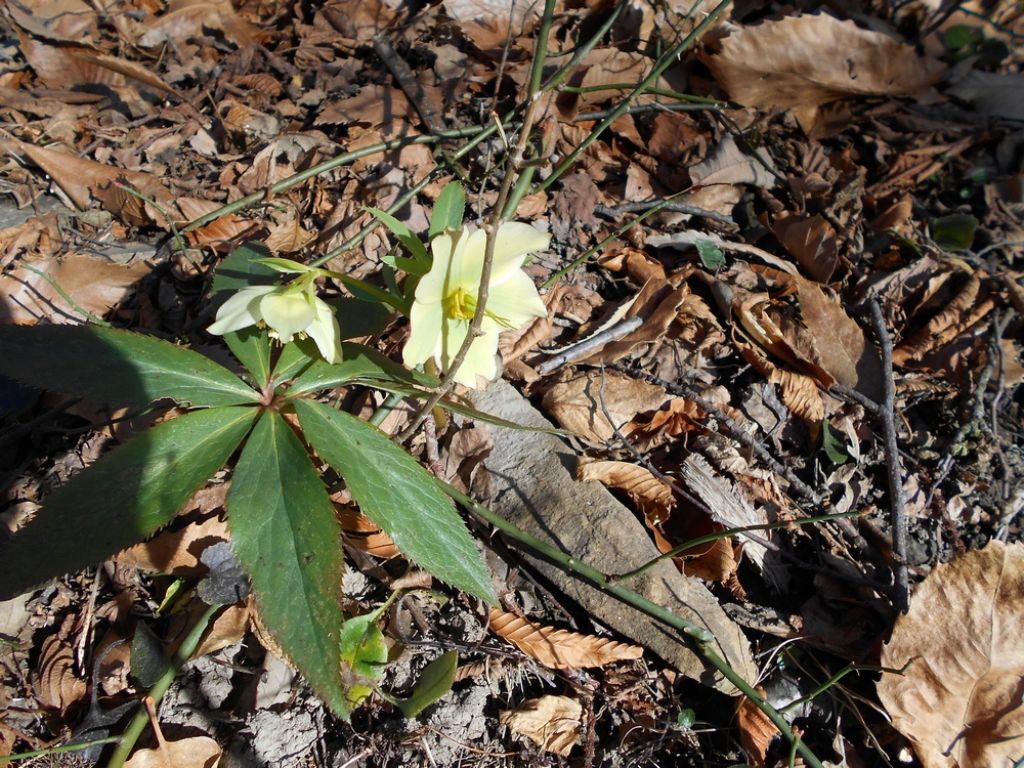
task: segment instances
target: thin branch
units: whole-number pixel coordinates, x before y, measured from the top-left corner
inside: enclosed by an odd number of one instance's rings
[[[908,532],[906,514],[906,499],[903,485],[901,461],[897,442],[895,420],[895,391],[892,341],[878,302],[873,299],[868,302],[871,316],[872,327],[881,350],[883,369],[884,398],[878,413],[881,423],[889,489],[892,533],[892,544],[895,562],[895,581],[894,606],[900,613],[906,613],[909,608],[909,578],[906,554]]]
[[[614,206],[597,205],[594,212],[601,216],[616,217],[624,213],[647,211],[657,206],[661,210],[683,213],[729,225],[736,224],[731,216],[685,203],[655,201],[638,202],[626,203]]]

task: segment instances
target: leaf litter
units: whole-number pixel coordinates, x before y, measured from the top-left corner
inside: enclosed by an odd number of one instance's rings
[[[527,267],[538,286],[602,240],[598,252],[544,295],[550,315],[500,344],[506,375],[541,411],[522,418],[549,419],[577,437],[514,438],[539,463],[566,469],[522,497],[596,568],[616,575],[642,563],[609,546],[608,517],[630,551],[672,555],[664,579],[698,595],[732,661],[829,765],[986,766],[1019,760],[1021,609],[1017,595],[1024,467],[1020,431],[1024,146],[1020,125],[1022,15],[1016,3],[864,3],[798,12],[740,3],[581,154],[568,175],[523,200],[519,216],[554,234],[552,248]],[[522,99],[541,14],[539,4],[454,0],[421,8],[340,0],[300,9],[248,2],[134,3],[113,14],[77,0],[6,0],[0,13],[0,45],[12,56],[1,68],[0,323],[80,324],[89,317],[191,343],[226,362],[209,338],[204,276],[231,249],[252,238],[301,259],[332,253],[331,269],[376,281],[394,244],[381,229],[364,235],[368,206],[386,208],[420,182],[425,186],[394,214],[419,232],[447,177],[460,176],[471,190],[469,218],[487,215],[504,149],[497,140],[450,164],[457,142],[387,148],[293,183],[291,177],[342,153],[481,123]],[[708,679],[674,638],[643,636],[553,571],[483,534],[497,591],[525,610],[501,615],[519,630],[518,651],[494,641],[482,608],[465,594],[403,602],[382,625],[392,663],[385,679],[400,689],[443,650],[480,669],[412,721],[372,698],[358,727],[336,721],[285,663],[247,601],[224,613],[159,710],[167,741],[138,751],[131,764],[212,764],[220,750],[256,762],[495,764],[786,764],[784,742],[750,702]],[[189,592],[209,550],[230,536],[220,515],[229,474],[196,495],[169,528],[104,565],[0,606],[0,756],[44,748],[78,734],[116,736],[123,726],[105,716],[144,694],[130,642],[147,631],[172,648],[200,608]],[[628,3],[548,105],[537,145],[543,179],[712,4]],[[10,530],[111,441],[123,440],[122,417],[0,381],[0,443]],[[473,418],[454,417],[411,445],[432,470],[491,503],[513,438]],[[408,577],[395,544],[338,489],[333,505],[346,533],[345,609],[365,615]],[[616,4],[556,3],[547,50],[567,55],[608,19]],[[381,351],[396,359],[407,330],[397,323],[366,329]],[[581,505],[596,480],[612,489],[579,515],[553,514],[548,504]],[[382,398],[352,386],[338,395],[366,418]],[[878,411],[894,411],[898,459],[884,454]],[[899,616],[894,591],[901,562],[910,574],[910,612]],[[908,518],[909,540],[894,551],[893,514]],[[190,223],[248,195],[250,202],[199,227]],[[898,510],[886,479],[894,465],[907,502]],[[398,434],[410,412],[397,407],[382,426]],[[886,345],[890,345],[895,395],[885,401]],[[260,735],[231,739],[224,714]],[[870,301],[879,306],[886,337],[871,323]],[[856,515],[808,525],[805,520],[833,512]],[[283,691],[253,681],[274,672]]]

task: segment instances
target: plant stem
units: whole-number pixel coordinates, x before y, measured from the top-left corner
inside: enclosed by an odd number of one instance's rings
[[[85,750],[95,746],[118,742],[121,737],[107,737],[99,739],[83,742],[74,743],[51,748],[15,754],[0,756],[0,764],[13,761],[66,753]]]
[[[196,650],[214,615],[223,606],[217,605],[207,607],[170,660],[164,671],[150,690],[148,695],[157,703],[161,701],[180,670]],[[123,735],[106,768],[122,768],[128,757],[149,721],[148,714],[145,707],[140,706],[136,711],[131,722]]]
[[[608,575],[568,555],[561,550],[523,531],[486,507],[449,484],[439,480],[444,491],[467,509],[503,533],[510,539],[526,547],[545,559],[555,564],[565,572],[573,574],[589,582],[597,588],[691,638],[700,654],[745,696],[761,710],[800,753],[811,768],[823,768],[822,764],[812,751],[793,731],[782,715],[773,707],[713,649],[716,637],[707,630],[613,581]]]

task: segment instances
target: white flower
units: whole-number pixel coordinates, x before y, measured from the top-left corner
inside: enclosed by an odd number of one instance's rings
[[[431,269],[418,283],[410,315],[411,333],[403,351],[403,360],[407,366],[414,367],[433,357],[441,370],[447,372],[467,334],[476,308],[486,244],[486,233],[482,230],[464,229],[442,233],[431,241],[433,260]],[[478,374],[489,381],[495,379],[499,373],[496,355],[500,331],[519,328],[534,317],[544,317],[547,311],[533,282],[521,269],[527,254],[547,248],[551,237],[527,224],[514,222],[501,225],[497,233],[485,315],[481,327],[483,334],[474,341],[455,377],[456,382],[469,387],[476,386]]]
[[[266,325],[272,337],[288,344],[295,336],[312,338],[321,354],[328,363],[341,362],[340,330],[333,309],[315,295],[315,286],[311,280],[300,280],[296,284],[269,286],[254,286],[242,289],[229,298],[219,309],[214,323],[207,329],[211,334],[221,335],[239,330],[252,325]]]

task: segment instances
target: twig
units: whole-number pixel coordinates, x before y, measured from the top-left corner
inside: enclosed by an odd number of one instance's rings
[[[474,314],[463,342],[444,375],[441,384],[424,404],[409,425],[396,437],[396,442],[403,443],[413,435],[433,409],[454,387],[456,374],[464,362],[472,345],[481,334],[481,327],[485,317],[498,229],[505,218],[506,204],[524,158],[526,148],[530,140],[530,134],[541,104],[540,96],[541,78],[546,57],[547,41],[556,0],[546,0],[542,22],[538,33],[527,93],[528,103],[516,144],[510,155],[507,169],[496,201],[484,229],[486,233],[486,242]]]
[[[54,277],[45,272],[27,264],[20,264],[19,266],[24,269],[36,274],[47,282],[74,311],[78,313],[89,322],[107,328],[112,327],[111,323],[83,308],[63,289]]]
[[[563,365],[567,364],[580,359],[601,348],[608,343],[618,340],[640,327],[643,323],[643,318],[638,315],[622,321],[573,345],[568,349],[551,357],[538,365],[535,370],[541,375],[547,375]]]
[[[626,114],[642,114],[652,112],[679,112],[702,111],[716,111],[720,109],[718,105],[686,103],[675,103],[671,104],[653,103],[654,104],[633,105],[619,112],[614,109],[578,114],[572,118],[572,122],[584,122],[605,119],[613,114],[617,117]]]
[[[397,83],[423,121],[429,131],[436,134],[444,129],[436,110],[427,100],[423,87],[406,62],[396,52],[390,40],[390,35],[385,31],[377,35],[373,41],[373,49],[391,73]]]
[[[597,205],[594,212],[600,215],[610,217],[617,217],[621,214],[646,211],[658,205],[660,210],[684,213],[698,217],[715,221],[725,224],[735,224],[734,219],[730,216],[718,212],[705,209],[685,203],[667,202],[662,205],[660,201],[645,201],[641,202],[626,203],[614,206]]]
[[[884,399],[878,413],[881,423],[890,497],[892,536],[892,544],[895,562],[895,579],[894,606],[900,613],[906,613],[909,608],[909,577],[906,554],[908,530],[906,516],[906,502],[902,476],[902,469],[896,435],[895,416],[895,391],[892,342],[877,300],[871,299],[868,303],[871,315],[872,327],[881,350],[883,370]]]

